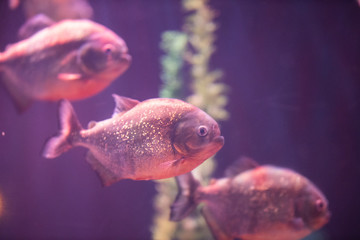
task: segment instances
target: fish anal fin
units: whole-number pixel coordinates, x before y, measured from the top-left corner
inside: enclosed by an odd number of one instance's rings
[[[11,76],[7,74],[3,74],[2,76],[4,85],[7,91],[11,97],[16,108],[19,113],[23,113],[24,111],[28,109],[33,102],[33,99],[26,94],[23,90],[14,84],[12,82]]]
[[[259,164],[254,160],[248,157],[244,156],[243,156],[238,159],[226,169],[225,174],[226,177],[234,177],[239,174],[243,172],[248,170],[253,169],[259,166]]]
[[[109,186],[116,182],[117,182],[122,179],[122,178],[115,174],[104,166],[91,152],[92,151],[88,151],[87,154],[86,159],[87,161],[95,172],[97,173],[101,181],[103,186]]]
[[[118,94],[112,94],[113,97],[115,102],[115,107],[113,115],[114,116],[120,113],[127,111],[136,106],[139,102],[138,100],[133,99],[117,95]]]
[[[54,24],[55,22],[44,14],[38,14],[31,18],[27,21],[25,23],[19,30],[18,32],[18,36],[19,40],[22,40],[28,38],[38,32],[45,28],[46,28]]]

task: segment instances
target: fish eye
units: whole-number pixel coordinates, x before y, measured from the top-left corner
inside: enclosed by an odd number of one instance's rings
[[[199,126],[198,130],[197,131],[198,136],[203,137],[205,137],[208,133],[208,128],[205,126]]]
[[[110,55],[113,51],[113,46],[110,44],[106,44],[103,48],[103,50],[106,55]]]
[[[324,210],[325,206],[324,202],[322,200],[318,199],[316,202],[316,207],[319,212]]]
[[[110,48],[106,48],[105,51],[105,52],[107,55],[111,54],[112,50]]]

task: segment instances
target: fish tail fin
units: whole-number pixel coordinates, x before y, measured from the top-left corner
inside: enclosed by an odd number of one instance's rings
[[[58,135],[49,139],[46,143],[44,148],[43,155],[46,158],[53,158],[57,157],[68,150],[73,147],[73,142],[77,139],[75,139],[78,134],[82,128],[80,124],[73,108],[71,104],[68,100],[61,100],[59,107],[59,111],[60,131]]]
[[[178,193],[174,202],[171,206],[170,219],[172,221],[179,221],[186,217],[186,216],[196,208],[197,202],[195,196],[200,184],[193,176],[191,172],[184,174],[176,177],[176,181],[178,188]]]

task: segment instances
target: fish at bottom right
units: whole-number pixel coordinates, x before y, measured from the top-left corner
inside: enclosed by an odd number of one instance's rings
[[[201,211],[215,239],[220,240],[240,239],[245,240],[292,240],[301,239],[324,226],[330,220],[330,214],[326,197],[309,179],[290,169],[269,165],[259,166],[254,160],[243,158],[236,161],[226,172],[226,177],[214,180],[207,186],[202,186],[193,176],[191,172],[175,177],[179,191],[177,196],[171,207],[170,221],[178,221],[184,218],[194,210],[198,204],[203,203]]]

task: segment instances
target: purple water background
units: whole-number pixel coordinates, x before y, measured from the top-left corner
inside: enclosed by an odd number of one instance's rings
[[[360,189],[360,8],[355,1],[267,1],[230,0],[209,2],[220,13],[216,21],[220,24],[217,41],[217,51],[213,56],[210,67],[222,69],[225,73],[224,80],[231,88],[228,109],[231,115],[229,121],[220,123],[226,142],[225,146],[217,155],[218,165],[214,177],[221,177],[224,170],[240,155],[245,155],[253,158],[262,164],[272,164],[291,168],[308,177],[322,190],[329,200],[333,219],[322,229],[329,239],[344,239],[351,237],[360,237]],[[58,130],[57,103],[37,102],[21,116],[17,113],[4,87],[0,84],[0,132],[5,132],[4,136],[0,135],[0,192],[5,202],[5,213],[0,219],[0,239],[151,239],[150,227],[154,213],[152,203],[155,193],[154,182],[124,180],[106,188],[102,187],[95,173],[85,161],[85,149],[75,148],[56,159],[50,160],[41,157],[41,150],[46,139]],[[179,30],[184,15],[179,1],[160,0],[152,1],[141,0],[115,1],[90,1],[94,9],[94,20],[109,27],[125,39],[133,57],[133,62],[129,70],[108,88],[94,97],[73,103],[83,126],[91,120],[101,120],[111,116],[114,106],[111,94],[115,93],[141,100],[157,97],[160,83],[160,69],[159,58],[162,53],[159,47],[161,32],[168,30]],[[17,30],[25,20],[21,10],[11,11],[7,8],[7,1],[0,1],[0,50],[4,49],[7,44],[15,41]]]

